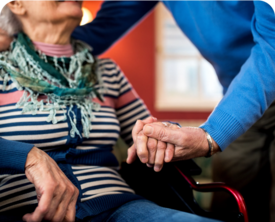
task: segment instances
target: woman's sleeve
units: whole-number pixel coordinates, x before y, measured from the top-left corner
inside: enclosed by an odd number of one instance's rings
[[[254,38],[255,46],[252,48],[250,56],[242,67],[239,73],[232,82],[225,96],[210,116],[206,123],[200,127],[204,128],[209,133],[218,144],[222,150],[224,149],[253,125],[263,114],[275,98],[275,15],[273,10],[270,5],[262,1],[254,1],[255,11],[252,21],[251,26],[252,33]]]
[[[7,140],[0,138],[0,174],[25,173],[25,164],[27,157],[27,156],[30,151],[34,146],[35,145],[25,143]]]
[[[72,37],[83,41],[87,43],[92,46],[94,55],[98,55],[102,53],[106,50],[116,41],[123,35],[131,28],[136,24],[154,8],[158,1],[105,1],[102,5],[100,10],[97,14],[95,19],[90,23],[76,28],[72,36]]]
[[[133,142],[132,139],[132,130],[137,120],[142,120],[150,116],[150,114],[147,108],[143,102],[133,88],[121,70],[117,66],[117,80],[119,83],[119,95],[117,99],[115,104],[116,114],[120,124],[121,129],[120,136],[126,143],[127,145],[131,146]]]

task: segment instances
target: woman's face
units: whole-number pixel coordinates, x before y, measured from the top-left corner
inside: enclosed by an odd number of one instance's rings
[[[56,24],[64,22],[71,22],[71,26],[75,26],[79,25],[83,15],[81,10],[82,6],[82,1],[28,1],[24,1],[20,0],[24,9],[25,9],[25,15],[30,21],[34,21],[37,23],[45,23],[45,22],[49,23]]]

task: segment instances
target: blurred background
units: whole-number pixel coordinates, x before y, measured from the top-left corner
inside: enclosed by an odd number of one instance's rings
[[[157,8],[153,11],[140,23],[130,32],[125,35],[107,51],[99,57],[106,58],[110,58],[118,64],[129,80],[150,111],[152,115],[160,120],[169,120],[177,122],[184,126],[198,126],[204,122],[222,97],[222,89],[212,67],[200,54],[188,39],[179,29],[170,14],[161,3]],[[93,20],[103,1],[84,1],[83,7],[84,17],[83,15],[82,25]],[[199,166],[203,169],[203,174],[195,178],[198,181],[203,183],[211,182],[211,158],[199,158],[195,160]],[[211,201],[211,193],[197,193],[196,191],[195,196],[200,205],[205,209],[209,209]],[[116,154],[120,160],[126,159],[126,147],[120,140],[117,146],[120,149],[115,149]]]

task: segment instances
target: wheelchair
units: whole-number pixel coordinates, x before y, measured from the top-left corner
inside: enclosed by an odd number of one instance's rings
[[[192,177],[201,174],[202,170],[193,160],[189,160],[165,164],[161,172],[155,173],[152,168],[149,168],[138,160],[129,165],[123,161],[120,173],[125,180],[136,193],[157,204],[164,207],[196,214],[205,217],[215,219],[227,222],[248,222],[248,216],[245,202],[241,194],[236,190],[231,188],[220,182],[204,184],[197,183]],[[236,205],[238,206],[238,211],[234,212],[210,212],[202,209],[196,201],[193,194],[193,190],[201,192],[208,192],[225,191],[232,195],[236,201]]]

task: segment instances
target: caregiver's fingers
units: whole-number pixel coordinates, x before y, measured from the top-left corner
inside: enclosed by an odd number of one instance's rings
[[[143,134],[143,131],[141,131],[138,135],[136,141],[136,151],[138,156],[142,163],[147,163],[148,161],[148,153],[149,155],[148,151],[147,146],[148,137]]]
[[[137,155],[136,148],[134,144],[129,148],[128,149],[128,156],[126,162],[129,164],[133,163],[136,159]]]
[[[166,127],[165,125],[161,125],[153,123],[154,124],[148,124],[143,127],[143,132],[146,136],[154,138],[160,141],[165,142],[171,143],[177,145],[182,145],[183,141],[184,141],[186,136],[184,132],[180,129],[179,128],[175,129],[169,128],[171,127]]]
[[[164,159],[165,155],[166,147],[167,144],[163,142],[159,141],[158,141],[157,145],[157,149],[155,159],[154,170],[157,172],[161,171],[162,168],[164,163]]]
[[[153,123],[157,121],[157,119],[155,117],[151,117],[151,116],[143,120],[137,120],[135,126],[133,128],[132,133],[132,137],[135,144],[136,140],[136,139],[139,132],[142,131],[143,128],[145,124]]]

